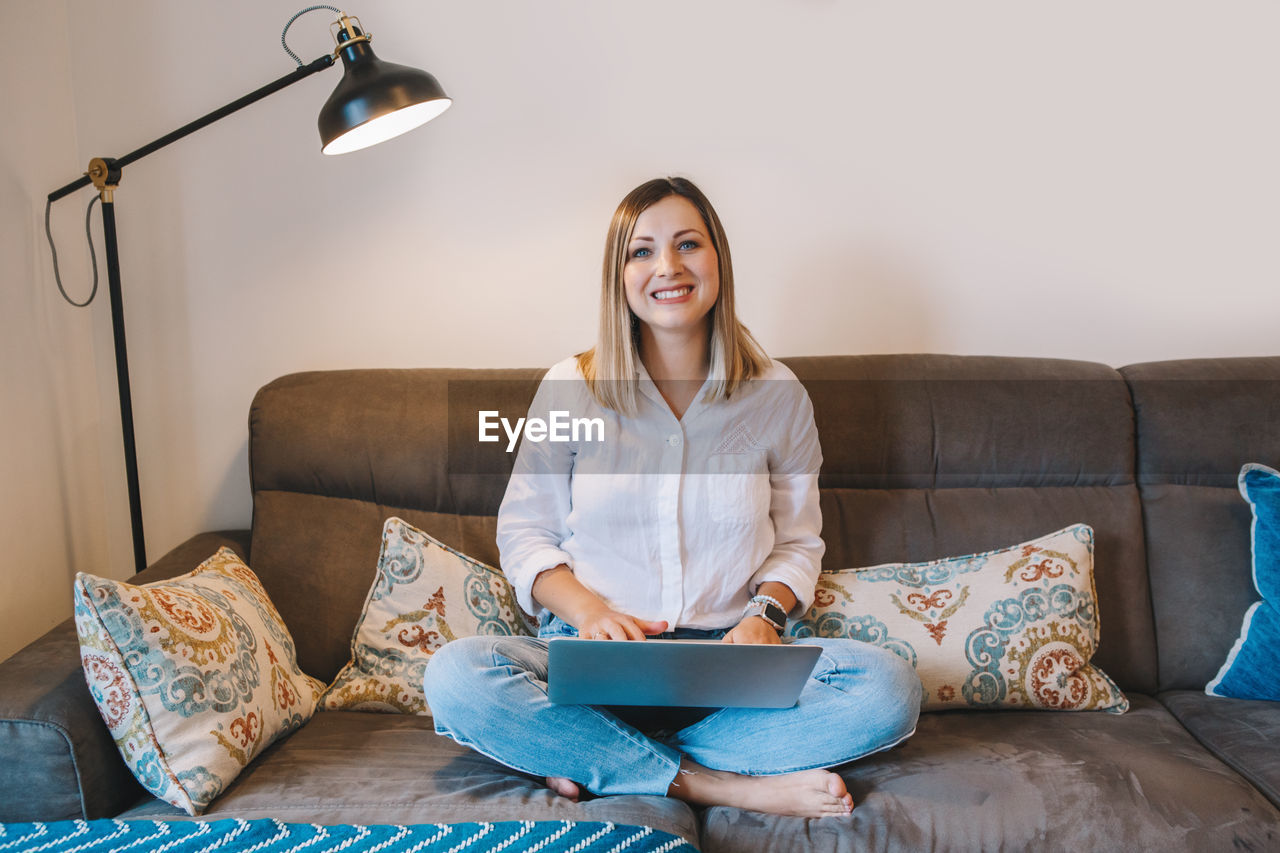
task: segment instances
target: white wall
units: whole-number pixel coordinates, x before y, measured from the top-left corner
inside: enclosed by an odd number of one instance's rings
[[[284,372],[344,366],[542,366],[592,342],[603,235],[614,204],[635,184],[659,173],[692,176],[714,199],[733,241],[743,318],[774,355],[916,351],[1070,357],[1119,364],[1166,358],[1276,353],[1273,328],[1280,315],[1280,204],[1277,7],[1273,2],[902,3],[865,0],[662,0],[633,4],[565,0],[405,3],[363,0],[355,7],[382,58],[432,70],[457,102],[439,121],[382,146],[334,159],[321,156],[313,120],[340,72],[322,73],[131,167],[117,196],[149,554],[154,558],[198,530],[249,523],[245,415],[255,389]],[[96,155],[119,155],[291,69],[276,37],[298,0],[208,3],[68,1],[72,116],[55,110],[45,117],[78,128],[78,152],[32,185],[42,193]],[[96,360],[67,361],[67,370],[96,370],[106,434],[114,418],[110,352],[101,331],[106,302],[95,306]],[[292,28],[289,43],[308,61],[328,50],[327,13],[311,13]],[[128,574],[127,523],[112,501],[110,560],[116,575]],[[105,442],[106,489],[117,489],[118,435]],[[29,153],[42,164],[67,140],[50,130],[47,147]],[[45,300],[54,284],[38,264],[33,289]],[[48,389],[48,399],[79,397],[63,381]],[[44,38],[58,40],[57,21],[40,12]],[[71,213],[61,240],[78,249]],[[60,465],[82,467],[59,450]]]
[[[0,114],[6,118],[0,136],[0,348],[0,622],[0,660],[71,613],[71,581],[76,570],[103,571],[110,543],[105,477],[114,478],[119,435],[103,427],[95,359],[96,318],[90,311],[70,308],[57,293],[43,227],[44,196],[78,175],[74,102],[70,76],[66,3],[47,0],[8,0],[5,15],[23,33],[0,50]],[[89,272],[83,238],[85,198],[54,210],[53,225],[63,235],[62,269],[68,290],[78,299],[89,292]]]

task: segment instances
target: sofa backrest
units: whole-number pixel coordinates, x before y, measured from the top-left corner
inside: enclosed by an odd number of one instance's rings
[[[814,405],[824,458],[821,478],[827,570],[964,555],[1010,546],[1082,521],[1095,529],[1095,578],[1102,639],[1095,661],[1125,689],[1146,692],[1154,688],[1155,652],[1138,493],[1134,480],[1133,417],[1127,387],[1118,372],[1101,364],[1047,359],[893,355],[785,359],[807,387]]]
[[[1251,578],[1250,535],[1251,514],[1236,485],[1241,465],[1255,461],[1280,469],[1280,357],[1170,361],[1134,365],[1120,369],[1131,387],[1137,420],[1138,480],[1142,499],[1159,659],[1159,689],[1201,689],[1215,675],[1239,634],[1244,613],[1258,597]]]
[[[783,359],[808,386],[825,456],[821,481],[827,570],[966,554],[1012,545],[1081,521],[1096,528],[1096,572],[1102,639],[1096,661],[1126,689],[1149,693],[1155,687],[1155,648],[1138,493],[1134,478],[1133,413],[1127,388],[1119,373],[1103,365],[1059,360],[933,356],[854,356]],[[257,393],[250,415],[250,460],[254,502],[252,563],[294,634],[303,670],[329,680],[349,658],[351,634],[373,577],[384,518],[396,514],[476,558],[496,566],[495,518],[513,458],[500,444],[477,443],[477,411],[524,416],[542,370],[422,370],[323,371],[282,377]]]
[[[496,567],[495,522],[511,463],[499,446],[477,444],[477,410],[493,408],[507,415],[524,416],[543,370],[414,369],[327,371],[286,375],[258,391],[250,410],[249,462],[254,503],[250,562],[294,635],[302,670],[328,682],[349,659],[352,633],[375,573],[384,519],[395,514],[473,557]]]

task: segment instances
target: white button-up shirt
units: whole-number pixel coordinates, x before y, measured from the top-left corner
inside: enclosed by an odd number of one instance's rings
[[[671,627],[725,628],[736,624],[755,589],[765,581],[781,581],[795,593],[802,613],[811,605],[824,549],[817,483],[821,453],[810,400],[802,385],[785,365],[775,361],[762,377],[741,385],[730,399],[707,403],[705,384],[679,420],[641,367],[637,413],[627,417],[602,406],[591,396],[573,357],[553,366],[542,381],[528,415],[550,421],[558,411],[560,427],[538,442],[525,435],[498,515],[497,536],[502,569],[514,587],[519,604],[530,613],[540,612],[530,592],[540,572],[565,563],[583,585],[615,610],[645,620],[666,620]],[[581,418],[576,435],[565,424]],[[564,441],[550,441],[556,431]]]

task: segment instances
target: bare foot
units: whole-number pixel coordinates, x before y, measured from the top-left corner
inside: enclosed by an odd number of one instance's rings
[[[846,815],[852,811],[853,802],[843,778],[822,768],[787,774],[766,776],[748,776],[706,768],[687,759],[682,760],[680,769],[667,794],[697,805],[726,805],[775,814],[804,817],[822,817]]]
[[[580,791],[578,785],[568,778],[548,776],[545,780],[547,787],[557,794],[575,802],[579,799]]]

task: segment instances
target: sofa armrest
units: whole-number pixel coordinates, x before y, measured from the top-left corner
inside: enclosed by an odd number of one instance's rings
[[[144,793],[122,760],[88,690],[81,667],[78,641],[73,620],[68,619],[0,664],[0,768],[0,822],[98,818],[114,816],[133,803]],[[191,570],[225,544],[244,557],[248,554],[249,530],[199,534],[132,579],[139,584],[171,577]]]

